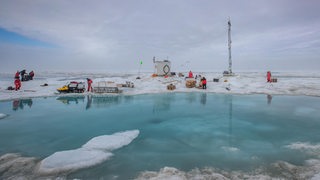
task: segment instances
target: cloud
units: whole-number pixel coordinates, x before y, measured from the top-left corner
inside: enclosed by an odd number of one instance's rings
[[[218,70],[224,70],[227,66],[227,18],[231,16],[232,28],[232,55],[236,65],[242,65],[234,68],[241,69],[254,61],[257,69],[265,69],[265,62],[259,60],[272,57],[276,69],[277,61],[298,54],[305,59],[313,59],[319,56],[319,20],[320,16],[317,12],[320,3],[315,0],[304,2],[296,0],[292,1],[267,1],[263,0],[253,1],[246,0],[241,2],[227,1],[193,0],[131,1],[102,0],[88,1],[67,1],[61,0],[51,1],[35,0],[31,1],[3,0],[0,7],[0,27],[27,37],[58,46],[50,50],[51,60],[56,61],[75,63],[80,67],[87,68],[101,68],[101,66],[123,69],[131,69],[140,60],[144,60],[144,68],[152,70],[152,57],[155,56],[160,59],[164,59],[168,56],[174,66],[179,67],[186,61],[191,61],[190,68],[211,70],[213,66]],[[42,52],[35,48],[28,47],[30,51],[25,53],[23,58],[46,58]],[[9,59],[18,61],[19,57],[8,52],[13,51],[14,47],[0,42],[3,48],[9,48],[5,56]],[[56,68],[61,68],[60,63],[56,63]]]

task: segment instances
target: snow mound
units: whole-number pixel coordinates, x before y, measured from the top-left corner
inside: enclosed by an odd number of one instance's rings
[[[1,113],[0,114],[0,119],[2,119],[8,116],[7,114]]]
[[[130,131],[119,132],[111,135],[106,135],[95,137],[90,140],[80,148],[76,149],[56,152],[41,161],[39,167],[39,173],[53,173],[73,171],[84,168],[90,167],[101,163],[109,159],[113,155],[110,151],[118,149],[132,142],[139,134],[139,130],[132,130]]]
[[[297,142],[286,146],[285,147],[290,149],[302,151],[305,153],[312,155],[315,155],[320,156],[320,144],[312,144],[308,142]]]
[[[313,175],[315,176],[310,179],[312,180],[319,180],[320,178],[320,173],[319,173],[315,175]]]
[[[176,180],[197,179],[213,179],[220,180],[241,179],[273,179],[269,176],[260,174],[256,175],[245,174],[240,172],[227,172],[218,170],[213,168],[195,169],[192,170],[187,172],[179,170],[175,168],[171,167],[165,167],[159,170],[159,172],[151,171],[146,171],[140,174],[136,179],[137,180]]]
[[[248,172],[244,171],[227,171],[219,169],[212,167],[206,167],[202,169],[195,168],[189,171],[184,171],[171,167],[165,167],[157,171],[147,171],[141,172],[135,180],[175,180],[198,179],[215,179],[220,180],[243,179],[259,180],[286,179],[310,179],[314,180],[319,179],[320,169],[319,162],[320,161],[316,160],[304,166],[296,166],[287,162],[280,161],[270,165],[266,168],[258,168],[254,170]]]
[[[82,148],[93,149],[97,149],[111,151],[122,147],[128,144],[139,135],[139,130],[133,130],[131,131],[121,132],[110,135],[99,136],[92,139],[82,146]]]
[[[97,150],[88,150],[83,148],[79,148],[79,149],[70,150],[57,152],[48,157],[41,161],[40,167],[39,171],[43,173],[52,173],[64,171],[70,171],[82,168],[90,167],[91,166],[101,163],[106,160],[113,155],[112,154],[111,152],[105,152]]]

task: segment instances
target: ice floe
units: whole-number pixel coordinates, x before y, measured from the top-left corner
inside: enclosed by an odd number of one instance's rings
[[[133,130],[131,131],[121,132],[110,135],[99,136],[92,139],[82,146],[82,148],[93,149],[101,150],[110,151],[120,148],[128,144],[139,135],[139,131],[137,130]]]
[[[72,171],[83,168],[89,167],[101,163],[109,158],[113,155],[110,151],[115,150],[127,145],[133,141],[139,134],[139,130],[133,130],[129,131],[120,132],[110,135],[99,136],[91,139],[84,145],[81,148],[70,150],[56,152],[48,157],[44,159],[40,162],[39,171],[41,173],[54,173],[68,171]]]
[[[9,115],[2,113],[0,113],[0,114],[0,119],[3,119]]]
[[[67,174],[76,170],[93,166],[101,163],[107,160],[113,156],[111,150],[115,150],[127,145],[131,143],[139,134],[139,130],[133,130],[129,131],[118,132],[112,135],[108,135],[100,136],[88,141],[85,147],[81,147],[77,149],[68,150],[56,152],[42,160],[40,160],[34,157],[24,157],[18,154],[8,153],[0,156],[0,179],[66,179]],[[95,144],[100,144],[96,147]]]
[[[83,148],[79,148],[79,149],[70,150],[57,152],[53,154],[41,161],[40,165],[39,172],[44,173],[56,173],[60,172],[71,171],[96,165],[101,163],[106,160],[112,156],[112,152],[106,152],[98,150],[92,150]]]

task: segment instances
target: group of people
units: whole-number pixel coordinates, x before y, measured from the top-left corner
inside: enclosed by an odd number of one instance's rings
[[[35,75],[34,71],[32,71],[28,74],[27,72],[26,74],[26,70],[21,70],[23,71],[18,71],[15,73],[14,82],[15,86],[14,90],[20,90],[21,86],[21,81],[26,81],[30,80],[33,80],[34,75]],[[21,76],[21,80],[20,79],[20,74]]]
[[[201,75],[197,76],[199,75],[196,75],[196,80],[198,77],[202,79],[200,79],[199,87],[203,89],[206,89],[207,88],[206,84],[207,84],[206,78],[204,77],[201,78]],[[193,78],[194,77],[192,72],[190,69],[188,76],[188,78]]]
[[[28,73],[27,73],[25,69],[19,72],[19,71],[16,72],[15,77],[16,78],[20,78],[20,74],[21,76],[21,81],[24,81],[33,80],[33,78],[35,74],[33,70]]]
[[[200,78],[202,77],[199,75],[200,79],[201,78],[199,86],[200,87],[202,87],[202,89],[206,89],[207,88],[206,84],[207,84],[206,78],[204,77]],[[267,78],[267,82],[271,83],[272,81],[271,76],[271,72],[269,71],[267,71],[267,76],[266,74]],[[192,78],[194,77],[192,71],[189,71],[188,78]],[[198,77],[197,75],[196,78]]]

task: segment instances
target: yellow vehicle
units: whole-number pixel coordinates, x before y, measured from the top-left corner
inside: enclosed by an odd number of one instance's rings
[[[68,87],[67,85],[66,85],[62,87],[57,89],[59,92],[67,92],[69,88]]]
[[[73,81],[69,83],[69,84],[57,89],[58,92],[63,93],[81,93],[85,92],[85,83],[83,82],[79,82]]]

